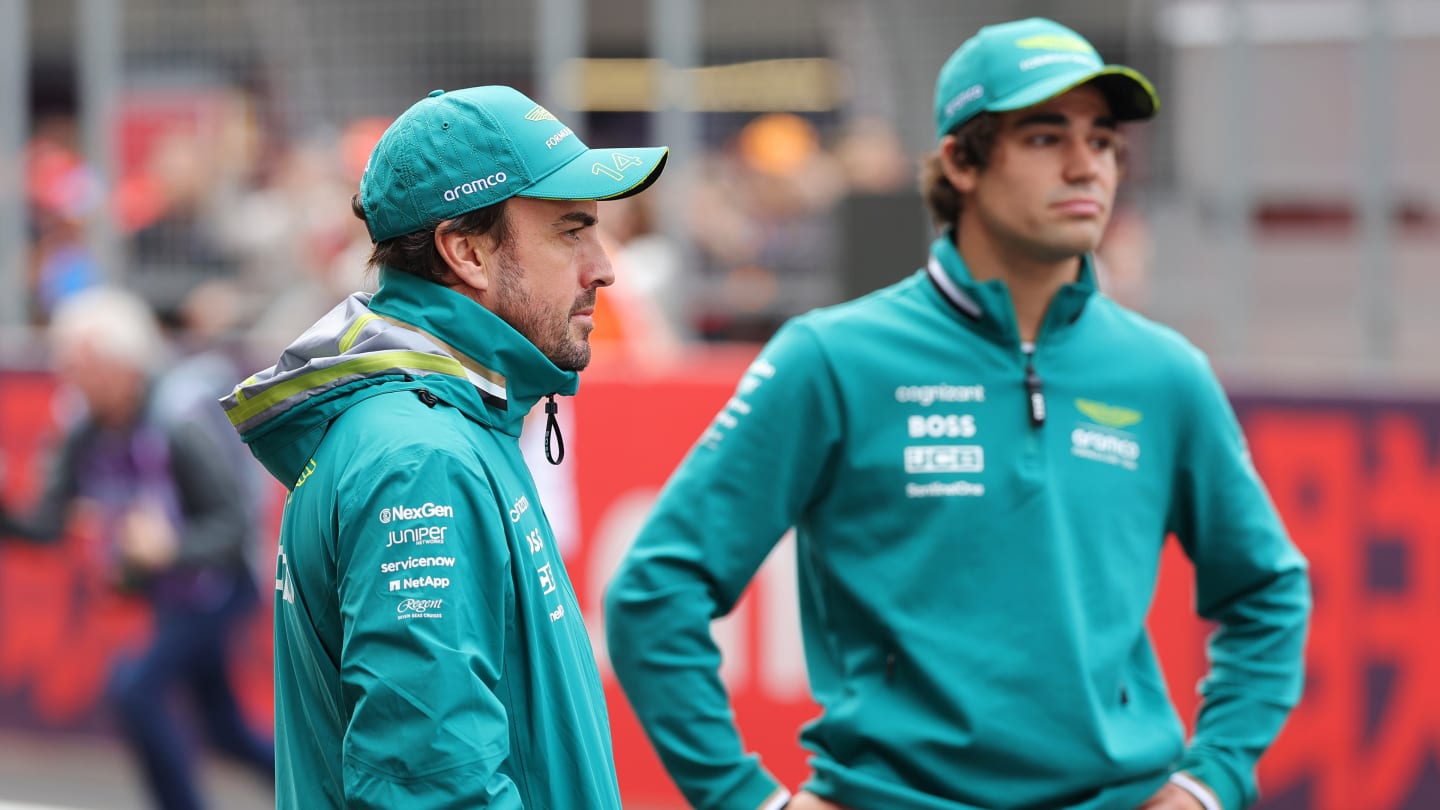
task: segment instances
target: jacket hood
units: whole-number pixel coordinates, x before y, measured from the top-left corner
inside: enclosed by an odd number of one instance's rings
[[[966,317],[962,320],[991,339],[1000,342],[1019,343],[1019,331],[1012,298],[1004,281],[997,279],[979,282],[974,279],[959,252],[952,231],[948,230],[932,242],[926,273],[941,295]],[[1077,279],[1063,286],[1051,300],[1039,333],[1045,334],[1073,323],[1082,313],[1092,294],[1097,291],[1093,257],[1089,254],[1083,254]]]
[[[220,401],[233,426],[267,470],[289,489],[293,487],[331,423],[345,409],[372,396],[399,391],[427,391],[444,404],[461,410],[468,418],[518,437],[526,414],[545,395],[573,395],[578,389],[578,373],[560,370],[527,339],[490,311],[454,291],[395,270],[382,269],[377,293],[353,293],[302,334],[283,352],[277,364],[246,379]]]

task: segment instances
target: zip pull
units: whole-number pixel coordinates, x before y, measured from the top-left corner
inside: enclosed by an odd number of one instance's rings
[[[1044,424],[1046,416],[1046,407],[1043,390],[1043,381],[1035,370],[1033,362],[1033,350],[1033,346],[1024,349],[1026,364],[1025,368],[1024,383],[1027,394],[1031,427],[1039,427]]]
[[[563,439],[557,420],[558,406],[555,400],[555,394],[550,394],[545,407],[547,419],[544,441],[544,447],[547,461],[553,465],[559,465],[563,460],[565,455]],[[551,443],[552,432],[555,440],[556,454],[552,454]]]

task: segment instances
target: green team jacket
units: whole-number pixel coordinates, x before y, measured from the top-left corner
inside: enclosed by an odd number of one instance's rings
[[[1178,335],[1095,293],[1091,262],[1053,299],[1030,359],[1021,345],[1007,288],[1001,282],[974,283],[949,237],[940,238],[926,270],[867,297],[793,319],[766,346],[729,402],[671,478],[606,594],[606,627],[614,670],[667,767],[694,807],[748,810],[781,805],[785,790],[740,743],[716,669],[719,657],[708,622],[732,609],[759,565],[787,529],[795,526],[804,653],[820,715],[800,733],[814,769],[806,789],[858,810],[968,810],[972,808],[1133,809],[1179,771],[1209,787],[1226,810],[1238,810],[1256,800],[1254,767],[1301,694],[1303,648],[1310,607],[1306,562],[1288,538],[1249,458],[1237,421],[1204,356]],[[1175,533],[1195,568],[1198,614],[1217,623],[1197,728],[1186,742],[1145,628],[1166,533]]]
[[[604,697],[579,606],[517,442],[524,415],[545,394],[574,394],[578,376],[558,370],[530,343],[489,311],[448,289],[384,269],[378,293],[352,295],[289,347],[278,365],[244,382],[222,404],[263,465],[291,490],[285,506],[276,579],[275,619],[277,806],[296,809],[533,808],[556,810],[620,808]]]

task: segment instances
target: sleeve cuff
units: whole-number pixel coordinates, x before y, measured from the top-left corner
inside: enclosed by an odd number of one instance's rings
[[[1170,776],[1170,781],[1185,790],[1197,799],[1205,810],[1225,810],[1210,789],[1198,780],[1184,772],[1176,772]]]

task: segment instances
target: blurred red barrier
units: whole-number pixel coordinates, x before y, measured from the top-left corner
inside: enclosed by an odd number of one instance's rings
[[[1261,768],[1267,809],[1396,810],[1440,805],[1440,783],[1433,763],[1440,746],[1440,648],[1432,642],[1440,628],[1440,501],[1440,400],[1299,399],[1240,395],[1235,399],[1258,467],[1292,533],[1311,561],[1316,598],[1306,697]],[[667,476],[728,397],[755,348],[699,353],[663,370],[599,366],[588,372],[573,408],[572,460],[581,538],[567,561],[594,639],[602,638],[599,593]],[[99,692],[108,659],[146,629],[144,612],[109,595],[85,565],[80,532],[58,550],[0,547],[0,725],[89,731],[100,727]],[[792,787],[805,777],[806,768],[796,731],[816,711],[807,698],[794,601],[793,563],[782,543],[736,612],[717,631],[727,652],[725,674],[746,739]],[[53,439],[52,382],[41,374],[0,372],[0,494],[9,505],[26,504],[34,493],[38,453]],[[1164,566],[1150,624],[1176,700],[1186,718],[1194,716],[1196,683],[1204,671],[1204,625],[1193,618],[1188,564],[1172,545]],[[607,684],[623,794],[635,806],[681,805],[605,666],[603,646],[597,644]],[[271,662],[267,614],[248,637],[242,681],[248,710],[268,722]]]

